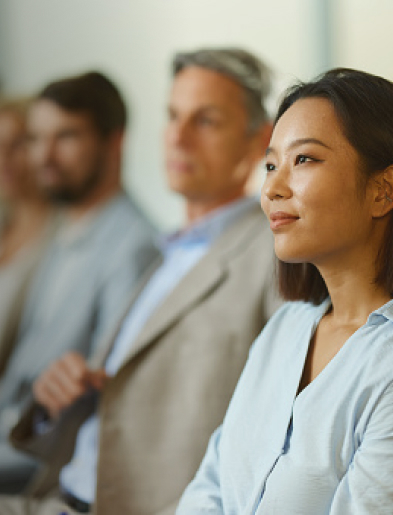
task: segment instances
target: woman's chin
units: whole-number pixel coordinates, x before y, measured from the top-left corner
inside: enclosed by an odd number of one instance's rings
[[[285,263],[292,264],[299,264],[303,263],[310,262],[309,256],[301,253],[278,251],[276,248],[275,253],[277,258],[281,261]]]

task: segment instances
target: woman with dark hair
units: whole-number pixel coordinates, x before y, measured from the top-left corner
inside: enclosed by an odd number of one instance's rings
[[[54,227],[53,210],[39,191],[29,163],[27,148],[26,118],[28,103],[28,99],[10,98],[0,101],[0,376],[3,372],[15,342],[21,311],[29,283],[53,231]]]
[[[291,88],[280,105],[267,155],[267,177],[262,190],[261,202],[274,234],[281,292],[288,301],[272,318],[255,343],[222,425],[213,435],[200,469],[184,494],[177,511],[178,515],[220,514],[231,515],[306,515],[393,514],[393,126],[393,84],[379,77],[350,69],[335,69],[312,81]]]

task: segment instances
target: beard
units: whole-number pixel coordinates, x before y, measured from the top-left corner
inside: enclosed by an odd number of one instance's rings
[[[89,172],[85,176],[78,184],[72,184],[67,181],[67,174],[61,168],[57,167],[58,174],[62,179],[58,185],[44,186],[42,188],[44,193],[51,202],[66,205],[74,205],[82,202],[91,195],[100,183],[104,172],[104,168],[102,160],[102,156],[97,156],[97,158],[90,168]]]

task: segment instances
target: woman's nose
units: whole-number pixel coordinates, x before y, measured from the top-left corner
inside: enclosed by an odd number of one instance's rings
[[[270,200],[281,198],[288,198],[293,194],[289,185],[289,171],[283,166],[267,172],[266,178],[262,188],[262,195],[267,197]]]

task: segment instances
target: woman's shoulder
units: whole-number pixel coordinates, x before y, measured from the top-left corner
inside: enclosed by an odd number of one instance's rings
[[[275,313],[270,319],[255,342],[253,346],[252,352],[262,353],[269,352],[279,352],[282,347],[287,349],[291,346],[297,346],[302,345],[312,329],[327,310],[330,305],[330,301],[326,300],[321,305],[315,305],[301,301],[293,301],[284,303]]]

